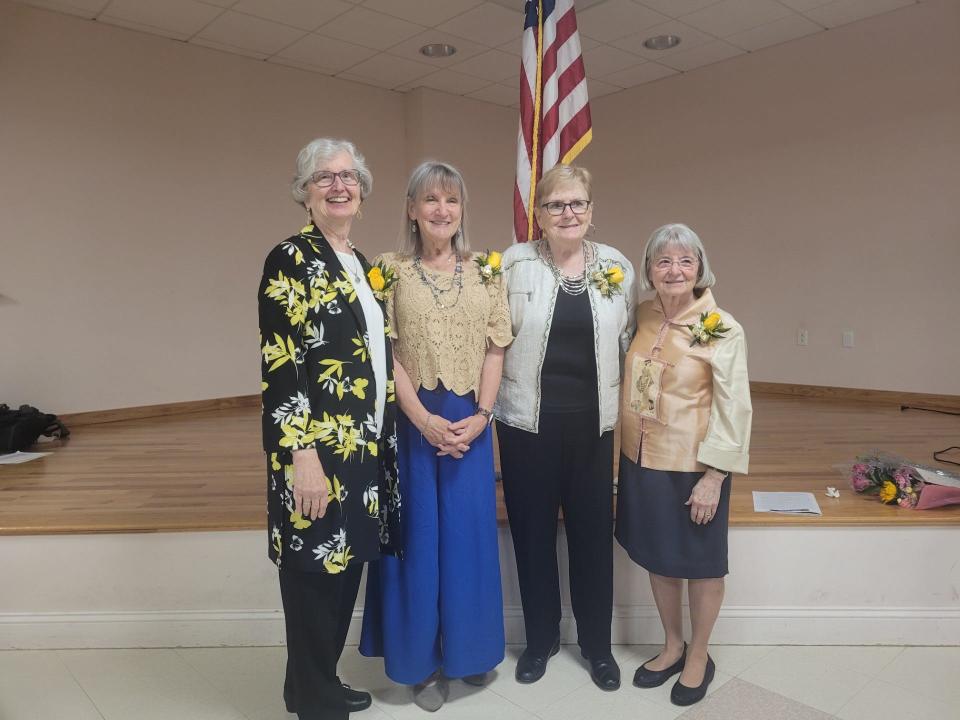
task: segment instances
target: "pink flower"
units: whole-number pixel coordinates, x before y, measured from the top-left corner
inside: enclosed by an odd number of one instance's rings
[[[913,508],[917,502],[916,495],[905,495],[900,497],[897,502],[900,507],[905,508]]]
[[[865,475],[869,468],[866,464],[862,463],[857,463],[853,465],[852,470],[854,474]]]
[[[911,469],[906,467],[902,467],[894,472],[894,478],[899,488],[904,489],[910,487],[911,485],[912,476]]]
[[[858,473],[854,473],[851,478],[851,484],[854,490],[861,493],[864,490],[870,485],[870,482],[865,475]]]

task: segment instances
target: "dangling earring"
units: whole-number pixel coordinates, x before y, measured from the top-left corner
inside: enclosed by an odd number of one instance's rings
[[[356,214],[357,219],[362,219],[363,216],[361,208],[358,207]]]
[[[312,210],[308,207],[306,207],[306,223],[308,226],[313,225]]]
[[[411,227],[410,225],[411,233],[416,234],[418,233],[418,226],[416,222],[417,221],[411,221]]]
[[[585,235],[585,237],[592,237],[596,234],[597,228],[593,223],[588,223],[588,231]]]

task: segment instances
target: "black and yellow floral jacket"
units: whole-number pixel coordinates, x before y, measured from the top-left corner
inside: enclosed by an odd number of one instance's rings
[[[362,310],[349,277],[329,243],[312,225],[276,246],[266,258],[258,298],[262,371],[262,429],[268,469],[268,516],[269,556],[277,565],[299,571],[339,573],[350,563],[376,560],[381,553],[398,554],[400,506],[396,458],[396,409],[389,327],[367,328]],[[312,522],[294,511],[292,450],[315,448],[330,483],[329,502],[325,516]],[[367,332],[386,332],[387,392],[382,432],[377,438],[375,416],[376,385],[368,347]],[[370,271],[367,259],[357,253],[365,271]]]

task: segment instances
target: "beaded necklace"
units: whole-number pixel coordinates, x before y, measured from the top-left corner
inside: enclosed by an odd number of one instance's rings
[[[431,278],[426,273],[423,268],[421,255],[417,255],[414,260],[413,265],[418,274],[421,281],[430,290],[436,305],[441,309],[452,308],[458,304],[462,291],[463,283],[462,272],[462,258],[459,252],[457,252],[454,274],[449,287],[441,287]],[[455,286],[457,289],[457,294],[452,304],[446,305],[441,297],[445,293],[451,292]]]

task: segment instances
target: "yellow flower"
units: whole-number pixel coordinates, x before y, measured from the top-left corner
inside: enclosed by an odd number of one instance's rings
[[[371,288],[375,291],[382,291],[385,286],[385,280],[382,272],[379,267],[373,266],[368,273],[368,277]]]
[[[488,254],[487,263],[492,269],[496,270],[500,268],[501,264],[501,253],[493,251]]]
[[[624,275],[622,269],[618,266],[615,265],[607,271],[607,275],[609,282],[616,284],[622,283],[624,279]]]
[[[703,328],[709,332],[715,331],[721,322],[721,317],[719,313],[714,312],[708,315],[706,319],[703,322]]]
[[[897,495],[897,488],[896,484],[888,480],[885,480],[880,488],[879,497],[882,502],[887,503],[894,501]]]

